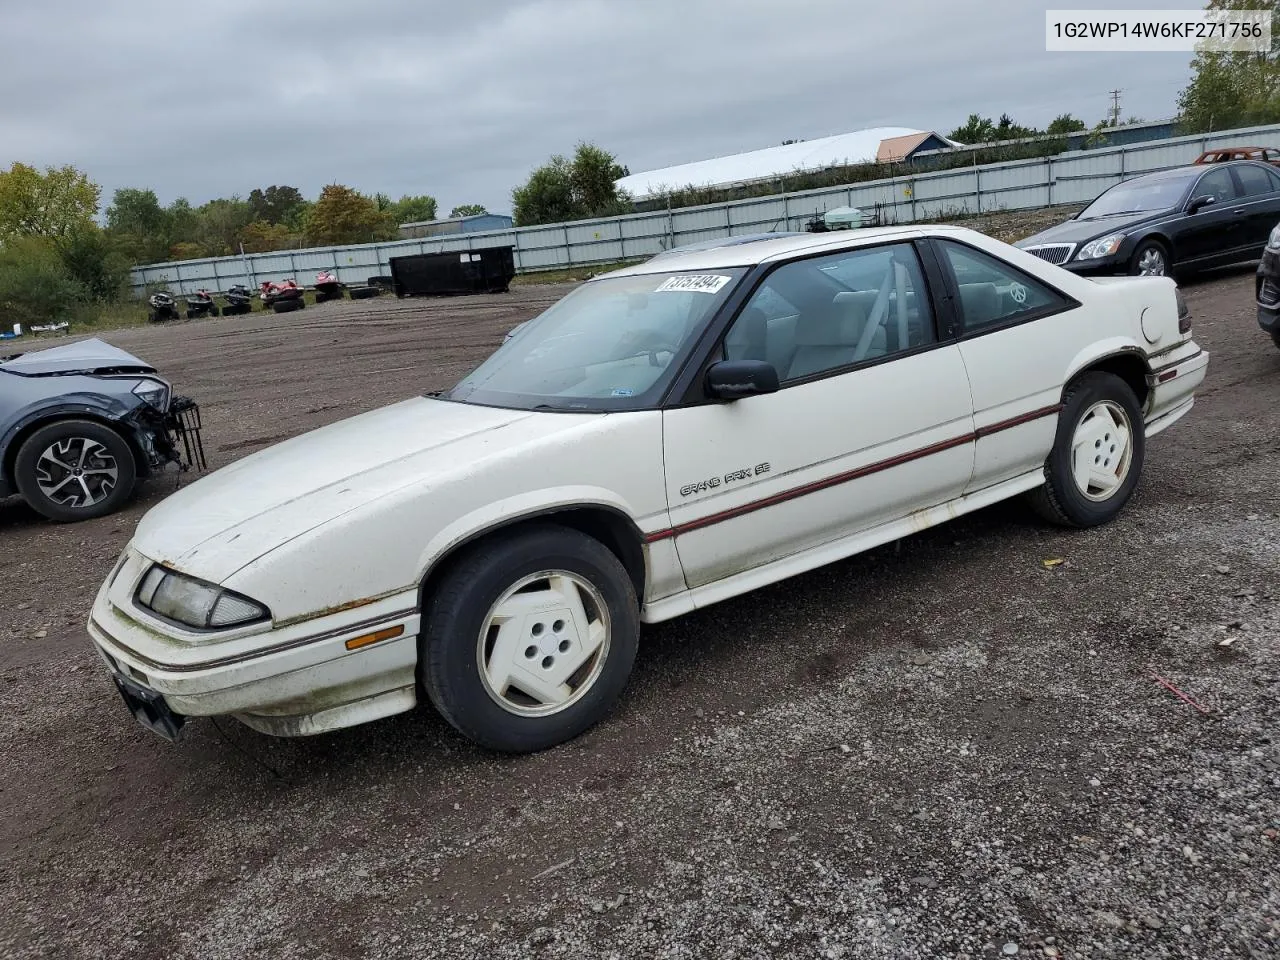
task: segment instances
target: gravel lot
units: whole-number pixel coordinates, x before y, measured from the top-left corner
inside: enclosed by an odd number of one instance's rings
[[[194,722],[178,747],[141,730],[127,715],[82,632],[90,600],[143,511],[173,488],[173,478],[151,483],[128,513],[74,527],[49,526],[16,501],[0,504],[0,955],[7,958],[792,957],[872,958],[977,957],[1273,958],[1280,953],[1280,605],[1280,503],[1278,499],[1280,354],[1255,325],[1249,270],[1188,284],[1198,340],[1214,355],[1198,407],[1151,446],[1139,495],[1116,524],[1087,533],[1047,529],[1016,505],[1003,506],[645,632],[632,685],[613,719],[568,746],[528,758],[497,757],[474,748],[427,710],[318,739],[274,741],[231,723]],[[527,287],[509,295],[444,301],[369,301],[123,332],[106,338],[154,362],[203,405],[212,464],[365,409],[449,384],[563,288]],[[1153,670],[1212,711],[1207,717],[1153,681]]]

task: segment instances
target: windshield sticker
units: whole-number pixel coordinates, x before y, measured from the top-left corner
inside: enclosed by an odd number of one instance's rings
[[[714,294],[721,290],[733,278],[723,275],[684,275],[667,278],[654,292],[696,292]]]
[[[634,390],[630,388],[614,388],[611,393],[611,397],[630,397],[634,395]]]

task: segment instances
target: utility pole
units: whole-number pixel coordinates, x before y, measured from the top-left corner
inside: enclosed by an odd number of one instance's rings
[[[1112,98],[1111,117],[1111,126],[1118,126],[1120,117],[1120,100],[1121,90],[1115,89],[1110,92]]]

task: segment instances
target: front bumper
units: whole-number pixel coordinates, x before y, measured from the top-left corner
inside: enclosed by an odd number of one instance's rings
[[[282,627],[258,625],[222,632],[214,636],[185,631],[148,615],[133,604],[133,593],[152,561],[130,549],[96,598],[88,624],[89,635],[112,676],[139,722],[166,737],[165,724],[174,724],[173,739],[187,717],[232,716],[260,732],[283,736],[310,735],[357,724],[412,708],[417,702],[416,672],[419,617],[416,594],[400,594]],[[352,651],[345,641],[398,627],[400,633]]]
[[[1255,286],[1259,326],[1274,337],[1280,337],[1280,252],[1269,247],[1264,250],[1256,275]]]
[[[145,455],[147,471],[162,469],[169,463],[176,463],[182,472],[193,469],[200,471],[208,469],[202,439],[202,421],[200,408],[194,400],[177,395],[171,400],[168,411],[163,414],[147,406],[140,407],[129,419],[138,445]]]
[[[1112,256],[1082,261],[1071,260],[1061,265],[1064,269],[1081,276],[1110,276],[1128,273],[1129,265],[1127,255],[1116,254]]]

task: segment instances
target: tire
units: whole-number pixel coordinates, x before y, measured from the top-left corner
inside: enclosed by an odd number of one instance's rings
[[[1158,240],[1145,240],[1138,245],[1130,259],[1128,271],[1130,275],[1174,276],[1174,268],[1172,258],[1166,246]],[[1148,272],[1150,267],[1158,264],[1159,272]]]
[[[292,312],[301,308],[301,301],[296,299],[284,300],[277,301],[271,306],[276,314]]]
[[[30,506],[48,519],[58,522],[73,522],[95,518],[115,512],[132,496],[137,480],[137,468],[131,448],[122,436],[107,426],[89,420],[63,420],[41,427],[24,441],[14,462],[14,478],[19,491]],[[114,474],[86,474],[77,479],[60,464],[93,464],[86,469],[114,469]],[[61,491],[72,491],[64,497],[58,487],[64,480],[68,481]]]
[[[426,602],[419,644],[418,679],[440,714],[461,733],[487,748],[523,754],[549,748],[578,736],[608,715],[628,680],[634,662],[639,632],[638,602],[630,577],[616,556],[600,542],[580,532],[550,524],[543,524],[481,542],[462,553]],[[577,597],[579,617],[570,614],[570,604],[512,621],[519,633],[501,643],[495,639],[499,627],[484,629],[494,610],[511,601],[510,594],[521,584],[548,591],[548,598]],[[523,677],[526,684],[544,679],[553,696],[569,691],[565,703],[535,697],[502,677]],[[604,628],[604,640],[594,654],[581,661],[583,634],[573,626],[586,618],[592,626],[588,633]],[[502,656],[504,646],[512,650],[509,661]],[[560,578],[555,583],[544,575],[550,571]]]
[[[1145,459],[1145,433],[1141,408],[1130,386],[1114,374],[1089,371],[1071,382],[1066,389],[1053,448],[1045,464],[1045,484],[1030,493],[1031,505],[1048,521],[1063,526],[1086,528],[1109,522],[1123,509],[1137,485]],[[1119,481],[1110,490],[1090,477],[1086,482],[1091,493],[1083,491],[1074,474],[1073,464],[1091,440],[1096,454],[1094,462],[1100,469],[1095,475]],[[1127,421],[1129,444],[1117,444],[1117,427],[1124,427]]]

